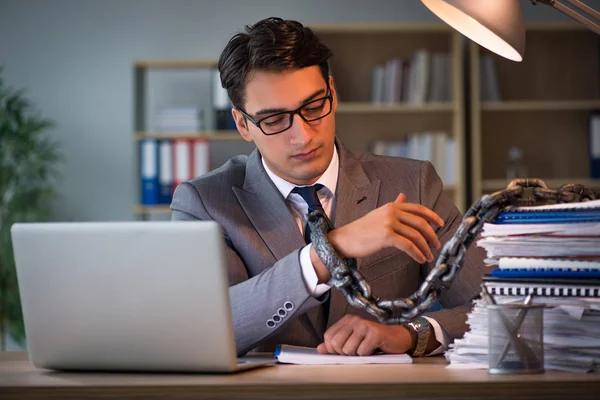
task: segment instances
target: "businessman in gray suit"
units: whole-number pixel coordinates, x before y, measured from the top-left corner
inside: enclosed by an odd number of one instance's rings
[[[333,79],[329,74],[327,61],[332,53],[310,29],[295,21],[267,18],[233,37],[222,52],[219,62],[221,81],[234,106],[232,113],[239,133],[246,141],[255,143],[257,149],[248,156],[236,156],[216,170],[177,187],[171,206],[173,220],[215,220],[222,226],[223,230],[237,349],[240,356],[251,350],[272,350],[278,343],[317,347],[320,352],[353,355],[367,355],[379,350],[389,353],[408,353],[414,356],[442,353],[453,339],[464,335],[470,302],[478,294],[483,268],[483,251],[473,246],[459,275],[440,299],[443,308],[405,325],[387,325],[378,323],[365,311],[351,307],[338,290],[329,286],[329,272],[315,251],[306,232],[308,209],[322,208],[336,228],[328,233],[329,242],[340,256],[356,258],[359,270],[370,284],[374,295],[389,299],[407,297],[415,291],[433,267],[441,245],[451,238],[461,221],[461,214],[443,190],[442,183],[430,162],[349,152],[336,137],[335,116],[338,101]]]

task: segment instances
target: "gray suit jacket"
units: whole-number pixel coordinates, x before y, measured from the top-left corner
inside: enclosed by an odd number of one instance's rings
[[[177,187],[171,206],[173,220],[215,220],[223,227],[234,327],[238,354],[242,355],[251,350],[272,351],[277,344],[291,344],[314,347],[322,342],[325,330],[347,313],[354,313],[373,320],[367,312],[351,307],[336,288],[318,299],[310,295],[302,277],[298,251],[306,244],[284,200],[262,166],[260,153],[256,150],[249,156],[236,156],[216,170]],[[335,227],[340,227],[395,199],[400,192],[406,193],[407,201],[422,204],[438,213],[446,223],[437,233],[442,245],[450,238],[461,221],[461,215],[450,199],[442,190],[442,182],[429,162],[349,152],[336,140],[340,159],[336,199]],[[370,284],[374,295],[386,299],[403,298],[413,294],[436,261],[420,265],[406,254],[390,247],[371,256],[357,260],[359,269]],[[439,300],[445,309],[427,315],[436,319],[452,338],[462,337],[466,329],[466,314],[470,308],[469,302],[477,295],[484,270],[482,249],[471,246],[466,262],[450,288]],[[326,322],[322,304],[330,295],[331,299],[329,316]],[[268,320],[280,320],[273,325]],[[436,259],[440,252],[434,251]]]

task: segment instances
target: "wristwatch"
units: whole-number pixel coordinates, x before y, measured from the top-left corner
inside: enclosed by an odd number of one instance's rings
[[[421,357],[425,353],[427,345],[430,335],[431,331],[431,327],[429,322],[423,317],[418,317],[404,325],[409,329],[414,331],[417,336],[417,340],[415,348],[406,353],[414,357]]]

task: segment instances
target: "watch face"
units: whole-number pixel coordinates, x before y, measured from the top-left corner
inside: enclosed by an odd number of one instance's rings
[[[424,328],[425,328],[428,323],[428,321],[421,317],[416,317],[418,318],[414,319],[411,323],[416,330],[418,330]]]

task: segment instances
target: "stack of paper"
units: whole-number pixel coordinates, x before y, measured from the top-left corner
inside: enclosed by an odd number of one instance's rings
[[[498,304],[515,302],[522,303],[527,295],[533,295],[533,304],[544,304],[544,334],[545,368],[572,371],[600,371],[600,200],[580,203],[535,207],[514,208],[500,214],[493,223],[484,225],[482,237],[477,243],[487,251],[486,264],[496,267],[484,280],[485,287]],[[485,305],[480,299],[468,317],[469,330],[463,339],[456,340],[446,355],[453,367],[488,367],[488,313]]]
[[[533,304],[547,304],[544,313],[544,357],[545,369],[578,372],[600,372],[600,298],[578,298],[534,297]],[[471,329],[462,339],[456,339],[446,354],[452,368],[488,368],[488,315],[486,306],[482,300],[477,300],[474,309],[468,316],[467,322]],[[494,296],[497,304],[518,303],[523,303],[525,296]]]

